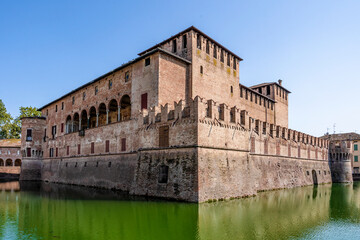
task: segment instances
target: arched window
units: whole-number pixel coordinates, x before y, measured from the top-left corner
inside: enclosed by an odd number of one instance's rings
[[[21,166],[21,160],[20,159],[16,159],[15,162],[15,166]]]
[[[108,119],[108,123],[117,122],[118,120],[118,104],[116,100],[114,99],[112,99],[109,104],[109,110]]]
[[[11,159],[7,159],[6,161],[6,165],[7,167],[12,166],[13,166],[13,161]]]
[[[89,127],[88,124],[87,114],[86,110],[83,110],[81,113],[81,130],[86,129]]]
[[[90,108],[89,117],[89,128],[93,128],[96,127],[96,118],[97,114],[96,109],[94,106]]]
[[[79,114],[77,113],[74,114],[73,123],[73,132],[78,132],[79,130]]]
[[[4,160],[2,159],[0,159],[0,166],[4,166]]]
[[[120,110],[120,115],[121,121],[130,120],[131,116],[131,104],[130,97],[128,95],[124,95],[121,99],[120,104],[121,109]]]
[[[106,118],[107,116],[107,112],[106,105],[103,103],[102,102],[99,106],[99,113],[98,122],[98,126],[102,126],[106,124],[107,120]]]
[[[69,115],[66,119],[66,133],[71,133],[72,131],[72,125],[71,116]]]

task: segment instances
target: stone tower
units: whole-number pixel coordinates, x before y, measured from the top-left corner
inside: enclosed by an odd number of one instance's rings
[[[353,182],[352,174],[351,161],[351,155],[349,150],[346,145],[346,141],[342,141],[334,142],[336,141],[331,141],[329,147],[329,161],[332,177],[332,181],[336,183],[342,183]]]

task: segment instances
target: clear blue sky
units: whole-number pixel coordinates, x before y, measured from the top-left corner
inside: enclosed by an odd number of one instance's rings
[[[104,1],[77,0],[45,1],[14,1],[0,1],[0,96],[10,113],[16,117],[20,106],[33,106],[40,107],[81,85],[136,57],[136,54],[192,25],[197,27],[244,59],[240,67],[240,81],[247,86],[282,79],[284,86],[291,91],[289,111],[290,128],[318,136],[323,134],[336,123],[336,132],[360,130],[360,1],[301,0],[245,1]]]

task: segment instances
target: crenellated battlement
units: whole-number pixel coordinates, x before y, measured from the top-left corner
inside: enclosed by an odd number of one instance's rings
[[[197,121],[202,124],[207,124],[231,128],[236,130],[247,131],[253,136],[261,136],[261,138],[268,138],[281,140],[314,147],[325,148],[329,148],[329,141],[324,139],[318,138],[301,132],[277,125],[271,124],[252,117],[247,111],[242,109],[237,106],[229,106],[224,103],[218,103],[211,99],[207,100],[198,96],[186,102],[186,100],[153,107],[149,110],[142,110],[139,120],[139,124],[146,125],[161,124],[168,123],[173,125],[186,119],[193,120],[188,122]]]

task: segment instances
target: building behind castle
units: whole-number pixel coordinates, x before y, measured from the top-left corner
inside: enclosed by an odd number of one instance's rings
[[[328,156],[329,142],[288,128],[288,111],[289,91],[283,86],[282,81],[265,83],[247,87],[239,82],[241,58],[196,28],[191,27],[140,53],[139,57],[68,93],[41,108],[42,117],[22,118],[22,145],[23,157],[22,180],[38,180],[119,189],[133,194],[167,198],[195,202],[201,202],[213,199],[232,198],[253,195],[258,191],[332,182]],[[352,181],[347,161],[338,164],[344,165],[343,181]]]

